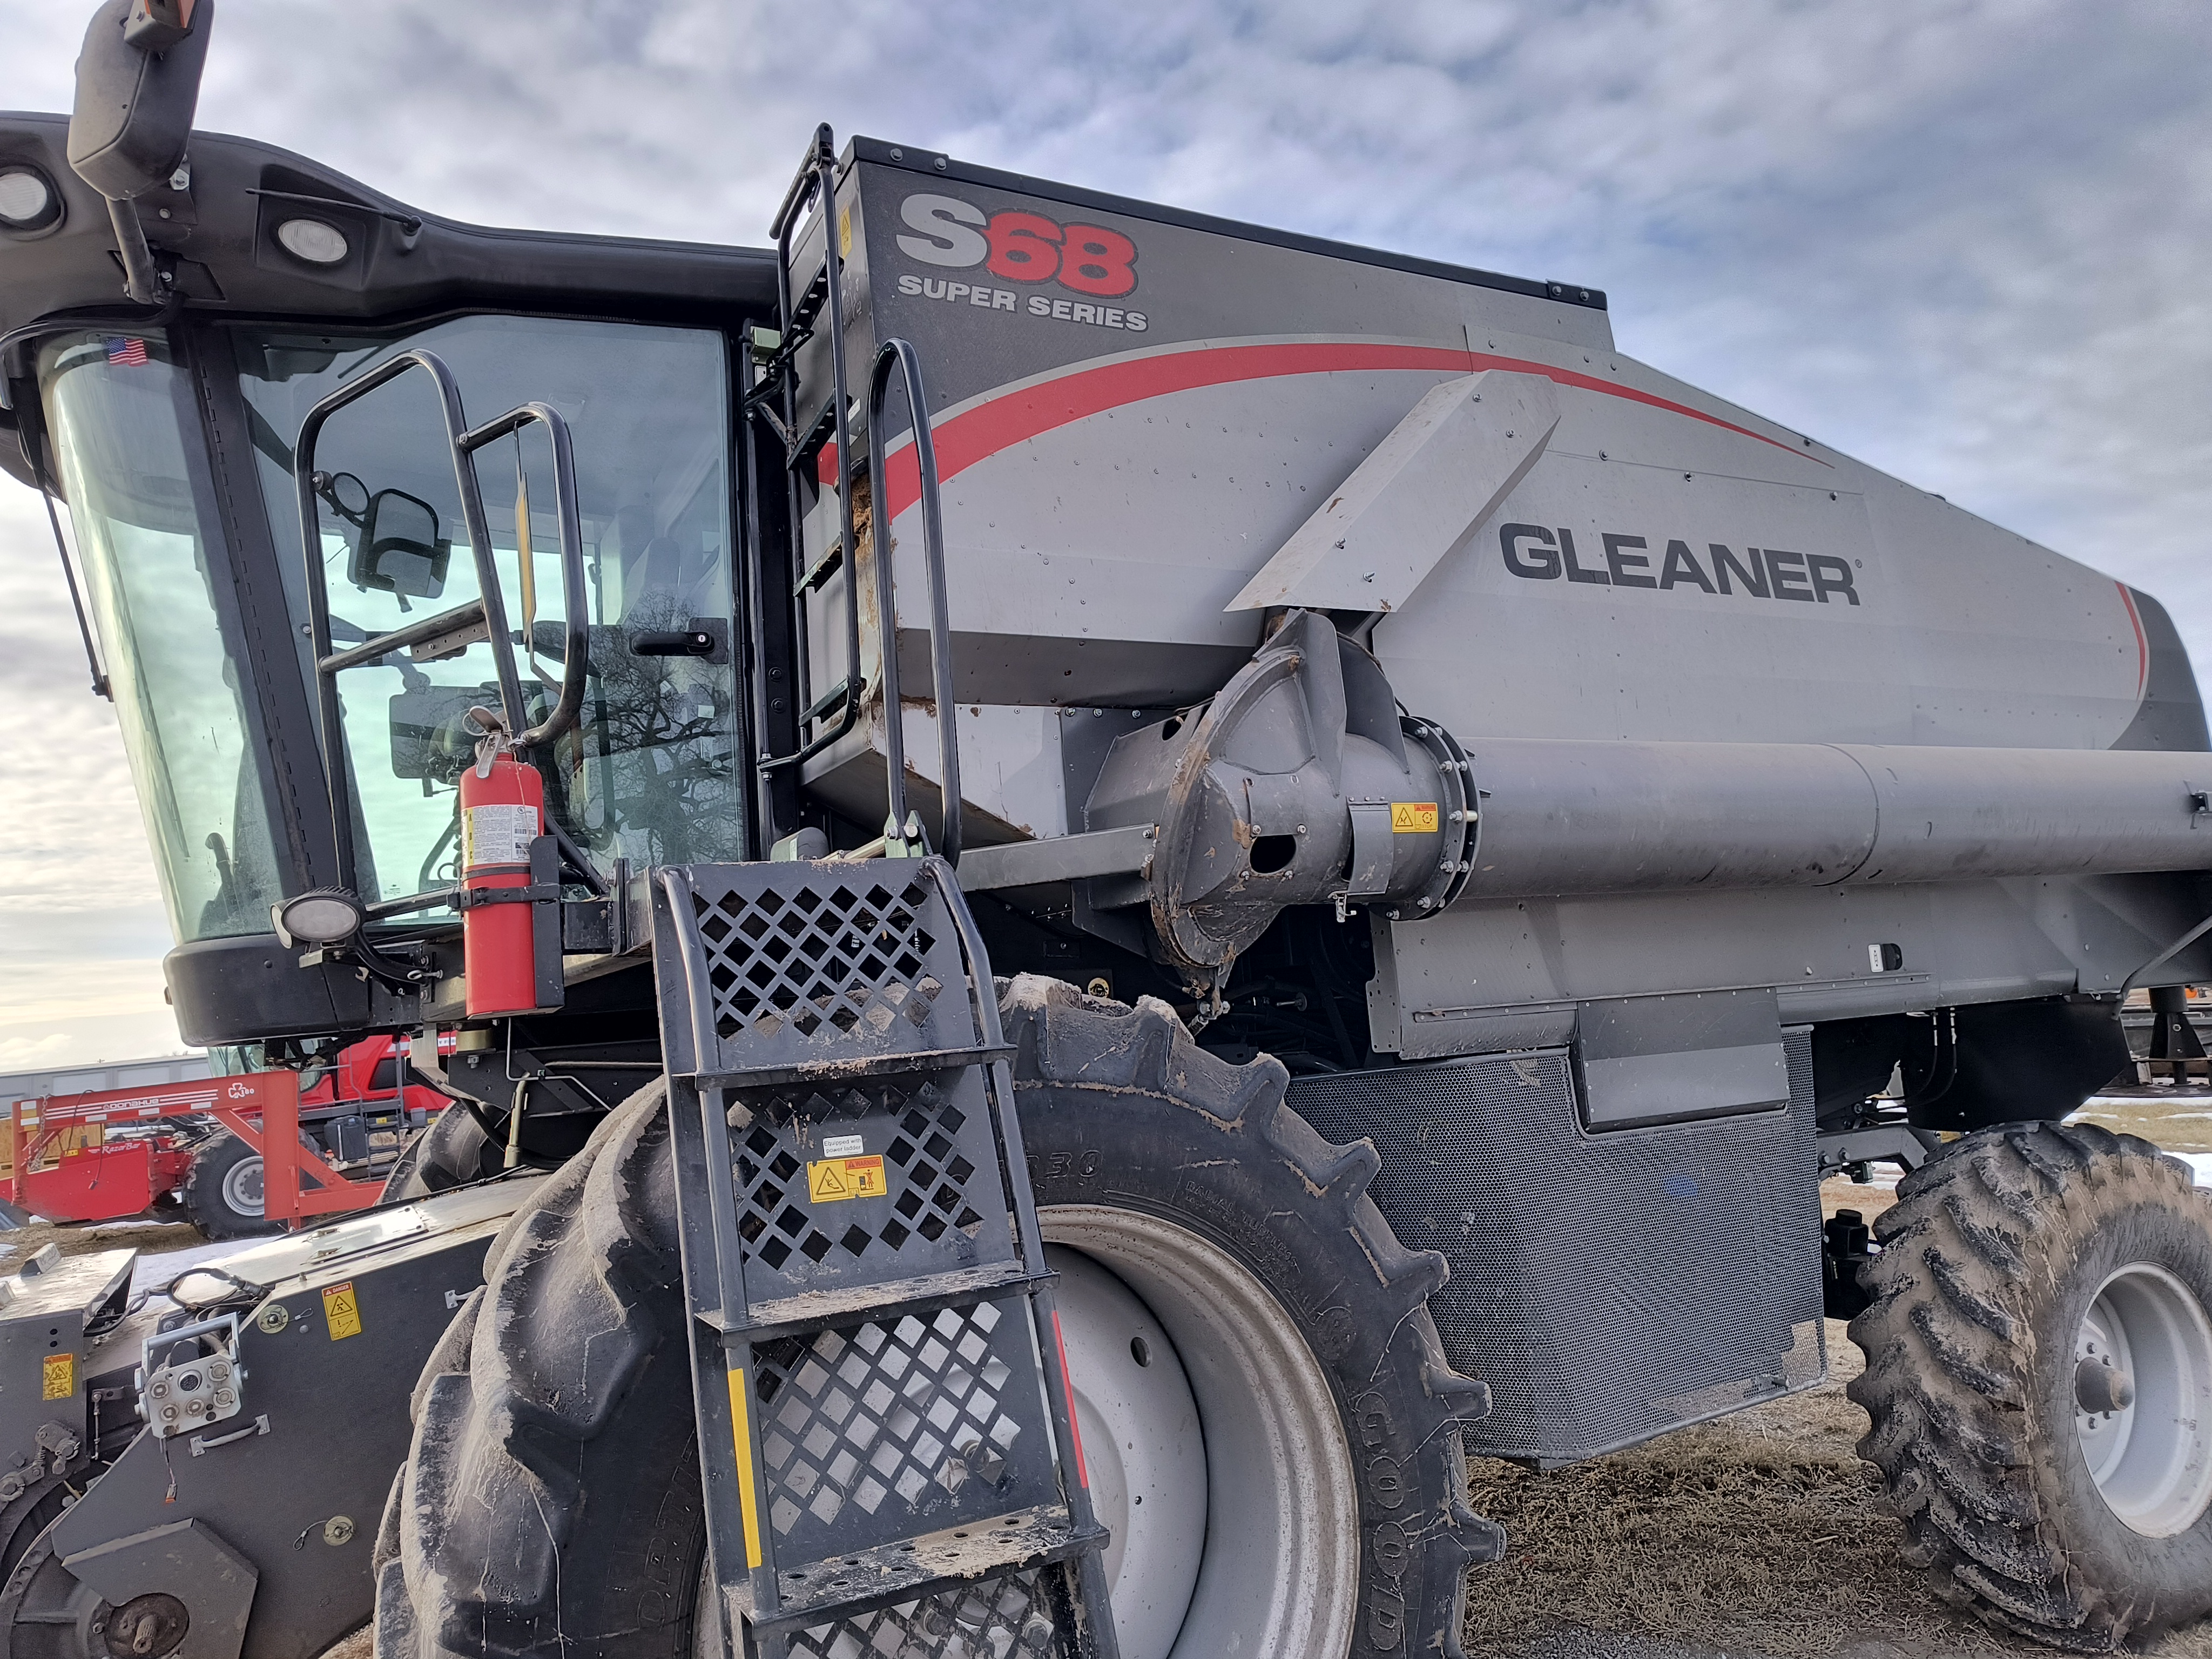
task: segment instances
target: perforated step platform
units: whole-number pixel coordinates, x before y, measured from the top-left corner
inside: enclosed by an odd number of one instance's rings
[[[689,866],[656,872],[655,963],[678,1158],[678,1194],[714,1575],[729,1649],[771,1659],[878,1659],[1028,1655],[1115,1659],[1101,1550],[1070,1416],[1070,1397],[987,957],[949,866],[930,859]]]

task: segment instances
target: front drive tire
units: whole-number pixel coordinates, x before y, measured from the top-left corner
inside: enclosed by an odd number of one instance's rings
[[[1299,1656],[1457,1654],[1468,1566],[1498,1558],[1504,1534],[1466,1507],[1467,1469],[1455,1419],[1486,1409],[1487,1391],[1450,1370],[1425,1303],[1447,1276],[1441,1255],[1403,1248],[1364,1191],[1380,1164],[1370,1142],[1332,1147],[1283,1101],[1287,1075],[1272,1058],[1237,1067],[1198,1048],[1165,1006],[1148,1000],[1130,1011],[1047,979],[1023,977],[1002,1000],[1033,1187],[1047,1237],[1085,1251],[1135,1290],[1175,1342],[1199,1401],[1211,1490],[1208,1551],[1174,1655],[1249,1652]],[[1271,1564],[1258,1574],[1212,1571],[1215,1553]]]
[[[1171,1649],[1123,1651],[1126,1659],[1205,1659],[1231,1650],[1300,1659],[1456,1655],[1467,1565],[1498,1554],[1502,1535],[1468,1511],[1457,1418],[1480,1408],[1485,1391],[1447,1366],[1424,1302],[1446,1272],[1440,1256],[1404,1249],[1364,1193],[1377,1162],[1370,1145],[1331,1147],[1282,1102],[1286,1074],[1272,1059],[1238,1067],[1200,1051],[1164,1004],[1127,1008],[1025,977],[1003,995],[1024,1133],[1045,1231],[1138,1291],[1174,1344],[1200,1413],[1212,1491],[1204,1563]],[[665,1114],[658,1085],[624,1103],[513,1220],[487,1261],[487,1280],[433,1355],[415,1396],[416,1438],[379,1539],[378,1659],[561,1650],[571,1659],[690,1653],[703,1542]]]
[[[1850,1326],[1868,1366],[1848,1391],[1873,1419],[1860,1453],[1880,1468],[1908,1532],[1907,1559],[1929,1571],[1939,1595],[1996,1625],[2070,1650],[2110,1651],[2212,1612],[2212,1198],[2193,1187],[2191,1171],[2145,1141],[2080,1123],[2007,1125],[1968,1134],[1899,1184],[1899,1202],[1875,1227],[1883,1249],[1862,1273],[1875,1300]],[[2124,1407],[2110,1391],[2116,1340],[2135,1401]]]

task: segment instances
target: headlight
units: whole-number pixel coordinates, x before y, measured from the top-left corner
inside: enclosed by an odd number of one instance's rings
[[[364,909],[356,896],[341,890],[325,889],[303,893],[272,907],[271,915],[276,930],[288,946],[301,943],[321,945],[337,945],[357,934],[364,920]]]
[[[333,264],[344,259],[349,249],[346,238],[338,229],[322,221],[307,218],[295,218],[282,222],[276,228],[275,236],[286,251],[306,262],[317,264]]]
[[[48,179],[40,171],[23,164],[0,165],[0,227],[17,232],[41,231],[58,221],[63,200]]]

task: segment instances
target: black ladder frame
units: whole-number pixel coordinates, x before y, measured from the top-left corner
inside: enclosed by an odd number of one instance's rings
[[[743,1629],[759,1659],[827,1653],[836,1632],[872,1613],[952,1620],[952,1605],[1011,1594],[1024,1623],[1012,1650],[1115,1659],[1101,1553],[1108,1537],[1091,1510],[1049,1268],[1030,1191],[1006,1042],[982,942],[948,863],[933,858],[665,868],[656,873],[654,934],[716,1617]],[[799,1503],[867,1474],[823,1475],[836,1438],[795,1393],[811,1366],[833,1367],[865,1407],[891,1374],[858,1357],[950,1345],[973,1372],[987,1358],[967,1313],[1020,1305],[1029,1326],[1000,1368],[991,1405],[1006,1441],[960,1445],[934,1477],[951,1495],[937,1494],[888,1419],[908,1405],[924,1444],[953,1453],[949,1405],[910,1383],[843,1452],[878,1450],[915,1491],[916,1512],[945,1521],[932,1531],[893,1537],[837,1491],[821,1522],[853,1523],[869,1540],[795,1560],[778,1552],[777,1532],[811,1533]],[[840,1123],[876,1125],[902,1188],[877,1195],[870,1226],[829,1239],[845,1216],[796,1211],[792,1186]],[[825,892],[862,936],[835,948],[858,958],[875,928],[881,966],[899,949],[913,952],[880,983],[848,975],[841,991],[787,950],[785,979],[759,973],[749,988],[736,969],[779,940],[757,919],[826,915]],[[892,1260],[910,1245],[935,1271],[867,1277],[890,1240]],[[1003,1485],[1011,1510],[961,1508],[959,1492]],[[812,1461],[770,1438],[812,1425]],[[809,936],[802,921],[783,940],[844,939],[844,921]],[[872,1031],[854,1008],[899,1008]],[[1033,1434],[1018,1478],[1010,1470],[1023,1431]],[[1034,1376],[1041,1399],[1024,1403],[1023,1376]]]
[[[777,245],[777,335],[775,345],[763,362],[749,333],[744,358],[749,370],[740,406],[747,417],[772,431],[783,458],[786,527],[795,580],[783,600],[793,611],[793,689],[800,735],[799,747],[783,756],[760,750],[755,765],[761,773],[802,763],[854,729],[865,688],[860,672],[860,607],[854,577],[851,402],[843,327],[843,270],[836,220],[836,157],[832,130],[826,122],[818,127],[770,227]],[[838,684],[815,695],[805,626],[805,597],[842,568],[848,579],[842,624],[848,669]],[[805,568],[800,473],[833,444],[838,469],[839,535],[811,568]],[[799,406],[798,356],[827,315],[830,395],[802,425]],[[819,204],[823,247],[823,265],[795,292],[792,272],[793,245],[811,207]],[[747,562],[752,606],[757,617],[769,600],[760,590],[762,562],[756,549]]]

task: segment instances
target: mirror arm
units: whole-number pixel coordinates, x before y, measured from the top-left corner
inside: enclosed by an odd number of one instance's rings
[[[126,293],[131,300],[141,305],[155,306],[162,303],[155,264],[133,200],[110,197],[107,204],[125,275]]]

